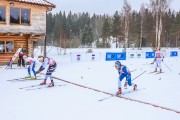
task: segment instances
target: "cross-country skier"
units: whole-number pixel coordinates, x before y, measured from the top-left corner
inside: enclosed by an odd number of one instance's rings
[[[42,62],[42,64],[38,71],[35,73],[37,74],[44,70],[46,67],[47,66],[49,66],[45,76],[44,82],[43,80],[40,84],[41,85],[45,85],[46,83],[47,78],[50,77],[51,83],[47,86],[49,87],[53,87],[54,85],[52,74],[56,68],[57,66],[56,61],[51,58],[47,57],[43,57],[41,54],[39,57],[38,55],[39,62]]]
[[[115,63],[115,67],[118,71],[119,75],[118,84],[118,93],[117,91],[116,95],[122,94],[121,83],[121,82],[125,76],[126,78],[127,83],[129,86],[133,86],[133,90],[136,90],[137,89],[137,85],[132,83],[131,82],[131,74],[127,67],[126,66],[121,64],[121,62],[117,61]]]
[[[26,59],[26,63],[24,64],[29,65],[27,69],[28,71],[28,77],[26,78],[31,78],[31,71],[33,71],[34,77],[36,79],[35,64],[36,66],[37,61],[34,57],[34,55],[31,55],[31,57],[29,57]]]
[[[155,53],[156,67],[154,72],[158,72],[157,71],[158,66],[160,69],[160,74],[162,71],[161,63],[163,60],[163,54],[160,50],[160,48],[157,48],[156,52]]]

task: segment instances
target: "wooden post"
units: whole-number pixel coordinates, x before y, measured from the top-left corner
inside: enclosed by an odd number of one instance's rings
[[[46,51],[46,41],[47,35],[45,35],[44,44],[44,57],[46,57],[47,56]]]

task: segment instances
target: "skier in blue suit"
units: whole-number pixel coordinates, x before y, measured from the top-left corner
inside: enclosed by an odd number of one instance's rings
[[[116,95],[122,94],[121,83],[121,82],[124,78],[125,76],[126,78],[127,83],[130,87],[131,86],[135,87],[132,89],[135,90],[137,89],[137,85],[131,82],[131,74],[127,67],[126,66],[121,64],[121,62],[117,61],[115,63],[115,67],[118,71],[119,75],[118,84],[118,93],[117,91]]]
[[[26,61],[26,65],[29,65],[27,69],[28,70],[28,74],[30,74],[25,78],[32,78],[31,75],[31,70],[32,70],[34,75],[34,79],[36,79],[35,64],[36,66],[37,61],[34,57],[34,55],[31,55],[31,57],[28,57]]]

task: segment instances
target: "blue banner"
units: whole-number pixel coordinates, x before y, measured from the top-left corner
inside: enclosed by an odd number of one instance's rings
[[[146,58],[155,58],[155,52],[146,52]]]
[[[170,57],[174,57],[178,56],[178,52],[176,51],[171,51],[170,53]]]
[[[121,52],[117,53],[107,52],[106,55],[106,61],[120,60],[126,60],[126,52]]]

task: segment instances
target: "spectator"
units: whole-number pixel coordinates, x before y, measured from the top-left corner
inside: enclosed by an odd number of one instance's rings
[[[23,58],[24,54],[24,50],[22,45],[21,48],[22,48],[21,51],[20,50],[19,54],[18,66],[20,66],[21,68],[21,64],[24,68],[25,66],[25,62]]]

